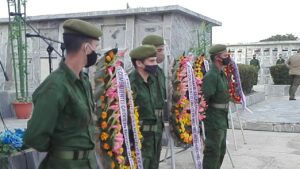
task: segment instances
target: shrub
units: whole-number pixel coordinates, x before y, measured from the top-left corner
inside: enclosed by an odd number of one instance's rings
[[[248,65],[242,64],[238,64],[239,71],[240,75],[241,82],[244,93],[247,94],[251,93],[253,86],[254,85],[257,78],[258,74],[255,68],[255,67]]]
[[[289,73],[289,69],[285,66],[287,65],[282,64],[280,65],[275,65],[270,67],[270,71],[274,84],[279,85],[289,85],[291,81],[290,77],[288,71]]]

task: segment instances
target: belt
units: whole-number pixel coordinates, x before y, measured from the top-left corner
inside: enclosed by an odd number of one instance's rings
[[[155,116],[158,117],[162,118],[163,116],[163,110],[161,109],[156,109],[155,112]]]
[[[93,150],[76,150],[72,151],[62,150],[55,150],[51,152],[51,156],[52,155],[57,158],[67,160],[84,160],[88,159],[90,155],[95,151]]]
[[[148,131],[156,132],[158,127],[157,127],[156,123],[155,125],[143,125],[143,129],[142,130],[143,132]]]
[[[220,104],[214,103],[210,105],[213,107],[219,109],[228,109],[229,108],[229,104],[228,103],[226,104]]]

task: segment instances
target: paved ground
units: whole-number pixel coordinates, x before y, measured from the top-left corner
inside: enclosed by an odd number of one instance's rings
[[[237,139],[238,147],[237,151],[234,150],[232,131],[228,129],[228,143],[229,141],[228,149],[231,155],[234,164],[236,169],[300,169],[300,134],[296,133],[285,133],[257,131],[245,131],[245,135],[247,143],[244,146],[241,134],[239,130],[235,131]],[[175,156],[176,165],[176,169],[194,169],[193,161],[191,155],[191,151],[186,151]],[[233,168],[231,164],[227,153],[226,155],[221,169],[231,169]],[[167,169],[171,168],[170,161],[171,160],[167,160],[167,162],[162,162],[160,165],[160,169]],[[163,159],[166,148],[164,148],[162,154]],[[182,150],[179,148],[174,149],[176,152]]]
[[[253,112],[252,114],[248,112],[240,112],[241,121],[243,125],[244,129],[255,130],[271,131],[282,132],[295,132],[300,133],[300,98],[295,101],[289,101],[287,97],[266,97],[265,101],[258,103],[249,107]],[[234,121],[237,128],[239,127],[237,119],[236,113],[233,113]]]

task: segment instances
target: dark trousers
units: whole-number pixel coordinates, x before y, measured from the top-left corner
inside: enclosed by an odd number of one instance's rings
[[[226,139],[227,129],[211,129],[207,128],[205,132],[206,134],[205,146],[204,151],[203,165],[203,169],[220,169],[226,152]]]
[[[142,148],[142,153],[143,163],[144,169],[158,169],[159,167],[160,156],[162,147],[162,139],[163,125],[161,120],[157,125],[158,126],[156,131],[143,131],[142,133],[143,137]]]
[[[298,75],[291,75],[291,84],[289,90],[289,98],[291,99],[295,99],[295,94],[299,85],[300,85],[300,76]]]

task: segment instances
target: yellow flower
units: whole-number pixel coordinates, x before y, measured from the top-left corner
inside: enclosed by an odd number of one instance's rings
[[[108,138],[109,136],[110,135],[105,132],[102,132],[100,137],[102,141],[106,141]]]
[[[104,119],[108,118],[107,117],[107,112],[102,112],[101,114],[101,118]]]
[[[115,164],[113,160],[111,164],[111,169],[115,169]]]
[[[107,122],[103,121],[101,124],[101,128],[104,129],[106,129],[108,125],[107,126]]]
[[[113,154],[112,151],[108,151],[107,153],[109,157],[112,157]]]
[[[109,144],[108,143],[104,143],[103,146],[104,149],[107,150],[110,148]]]

